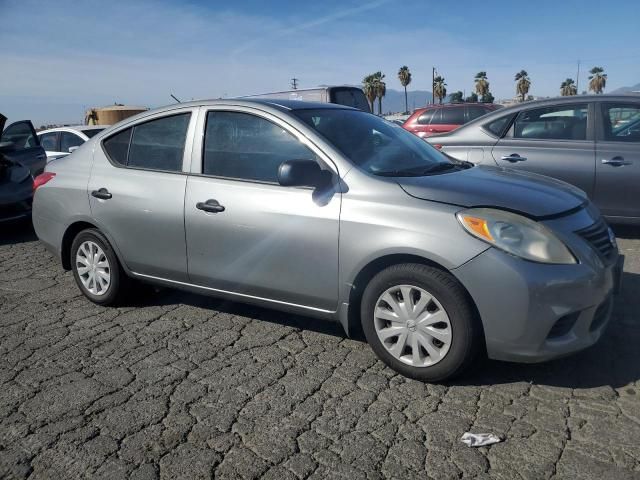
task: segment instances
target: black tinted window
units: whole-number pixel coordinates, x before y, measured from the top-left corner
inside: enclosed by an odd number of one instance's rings
[[[418,118],[417,123],[421,125],[425,125],[429,124],[434,115],[434,111],[433,109],[431,110],[427,110]]]
[[[458,107],[452,108],[443,108],[441,117],[439,118],[437,122],[435,120],[431,123],[448,124],[461,125],[465,123],[464,118],[464,108]]]
[[[69,132],[61,132],[60,147],[62,152],[68,152],[69,147],[79,146],[83,144],[84,140],[77,135]]]
[[[26,121],[21,121],[10,125],[2,132],[1,141],[6,142],[13,142],[17,149],[22,149],[40,146],[39,145],[39,141],[37,137],[34,133],[30,122]]]
[[[56,132],[49,132],[51,133],[46,133],[39,135],[39,139],[42,146],[46,151],[57,151],[58,149],[57,143],[58,133]]]
[[[499,137],[501,137],[505,130],[513,115],[507,115],[502,117],[501,117],[488,123],[484,124],[484,128],[485,128],[490,132]]]
[[[106,152],[110,159],[114,162],[124,166],[127,164],[127,157],[130,138],[131,138],[132,128],[128,128],[104,140],[103,145]]]
[[[605,139],[609,141],[630,142],[640,142],[640,105],[636,104],[603,104],[604,114],[604,129]]]
[[[485,114],[489,111],[487,108],[479,106],[467,106],[467,121],[471,121]]]
[[[331,102],[338,104],[353,107],[368,112],[370,112],[369,104],[362,90],[357,88],[335,88],[331,90]]]
[[[565,105],[528,110],[520,112],[516,118],[513,129],[513,138],[532,139],[586,140],[587,118],[587,104],[579,104],[577,105]]]
[[[316,159],[315,155],[295,137],[281,127],[265,119],[254,115],[236,112],[208,112],[204,144],[203,174],[240,179],[277,183],[277,174],[280,164],[286,160],[303,159]]]
[[[163,117],[163,118],[136,125],[133,131],[127,165],[148,169],[170,171],[182,171],[184,147],[191,113]]]

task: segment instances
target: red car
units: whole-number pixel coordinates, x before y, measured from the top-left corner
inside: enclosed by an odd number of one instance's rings
[[[410,117],[403,123],[403,128],[417,135],[422,138],[431,136],[436,134],[449,132],[483,115],[501,107],[500,105],[485,103],[455,103],[451,104],[433,105],[422,108],[416,109]]]

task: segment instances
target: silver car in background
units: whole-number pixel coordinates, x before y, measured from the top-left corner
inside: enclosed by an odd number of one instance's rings
[[[607,95],[587,96],[583,95],[523,103],[488,114],[450,133],[431,137],[426,140],[454,158],[480,164],[504,167],[547,175],[572,184],[582,189],[599,208],[604,216],[612,223],[640,224],[640,196],[634,194],[640,182],[640,96],[626,95]]]
[[[608,323],[621,263],[614,236],[582,191],[554,179],[451,161],[410,132],[368,113],[335,105],[273,100],[219,100],[175,105],[134,116],[97,135],[69,156],[50,163],[35,193],[33,219],[38,237],[74,276],[81,291],[93,302],[109,306],[119,301],[138,280],[338,321],[350,335],[361,328],[375,353],[394,370],[413,378],[435,382],[459,374],[484,350],[490,358],[534,363],[572,353],[596,343]]]

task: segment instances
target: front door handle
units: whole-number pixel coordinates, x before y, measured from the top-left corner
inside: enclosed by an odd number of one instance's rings
[[[630,161],[625,161],[623,157],[619,156],[617,156],[610,159],[602,159],[602,164],[607,164],[615,167],[632,164],[632,162]]]
[[[95,190],[91,192],[91,195],[96,198],[104,200],[110,199],[112,198],[112,194],[105,188],[100,188],[99,190]]]
[[[528,159],[525,157],[523,157],[516,153],[514,153],[510,155],[505,155],[501,157],[501,160],[508,161],[513,163],[522,161],[526,161]]]
[[[217,213],[225,211],[225,207],[219,204],[218,200],[210,199],[205,202],[199,202],[196,204],[196,208],[203,211],[211,213]]]

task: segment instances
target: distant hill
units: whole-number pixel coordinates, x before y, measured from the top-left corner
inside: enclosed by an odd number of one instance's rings
[[[626,87],[622,87],[607,93],[614,94],[633,94],[639,92],[640,92],[640,83],[636,84],[637,85]]]
[[[403,112],[405,108],[404,90],[396,90],[387,88],[385,96],[382,101],[383,113],[392,113]],[[432,93],[430,91],[414,90],[408,90],[407,93],[409,111],[427,104],[431,102]],[[377,113],[377,100],[375,107]]]

